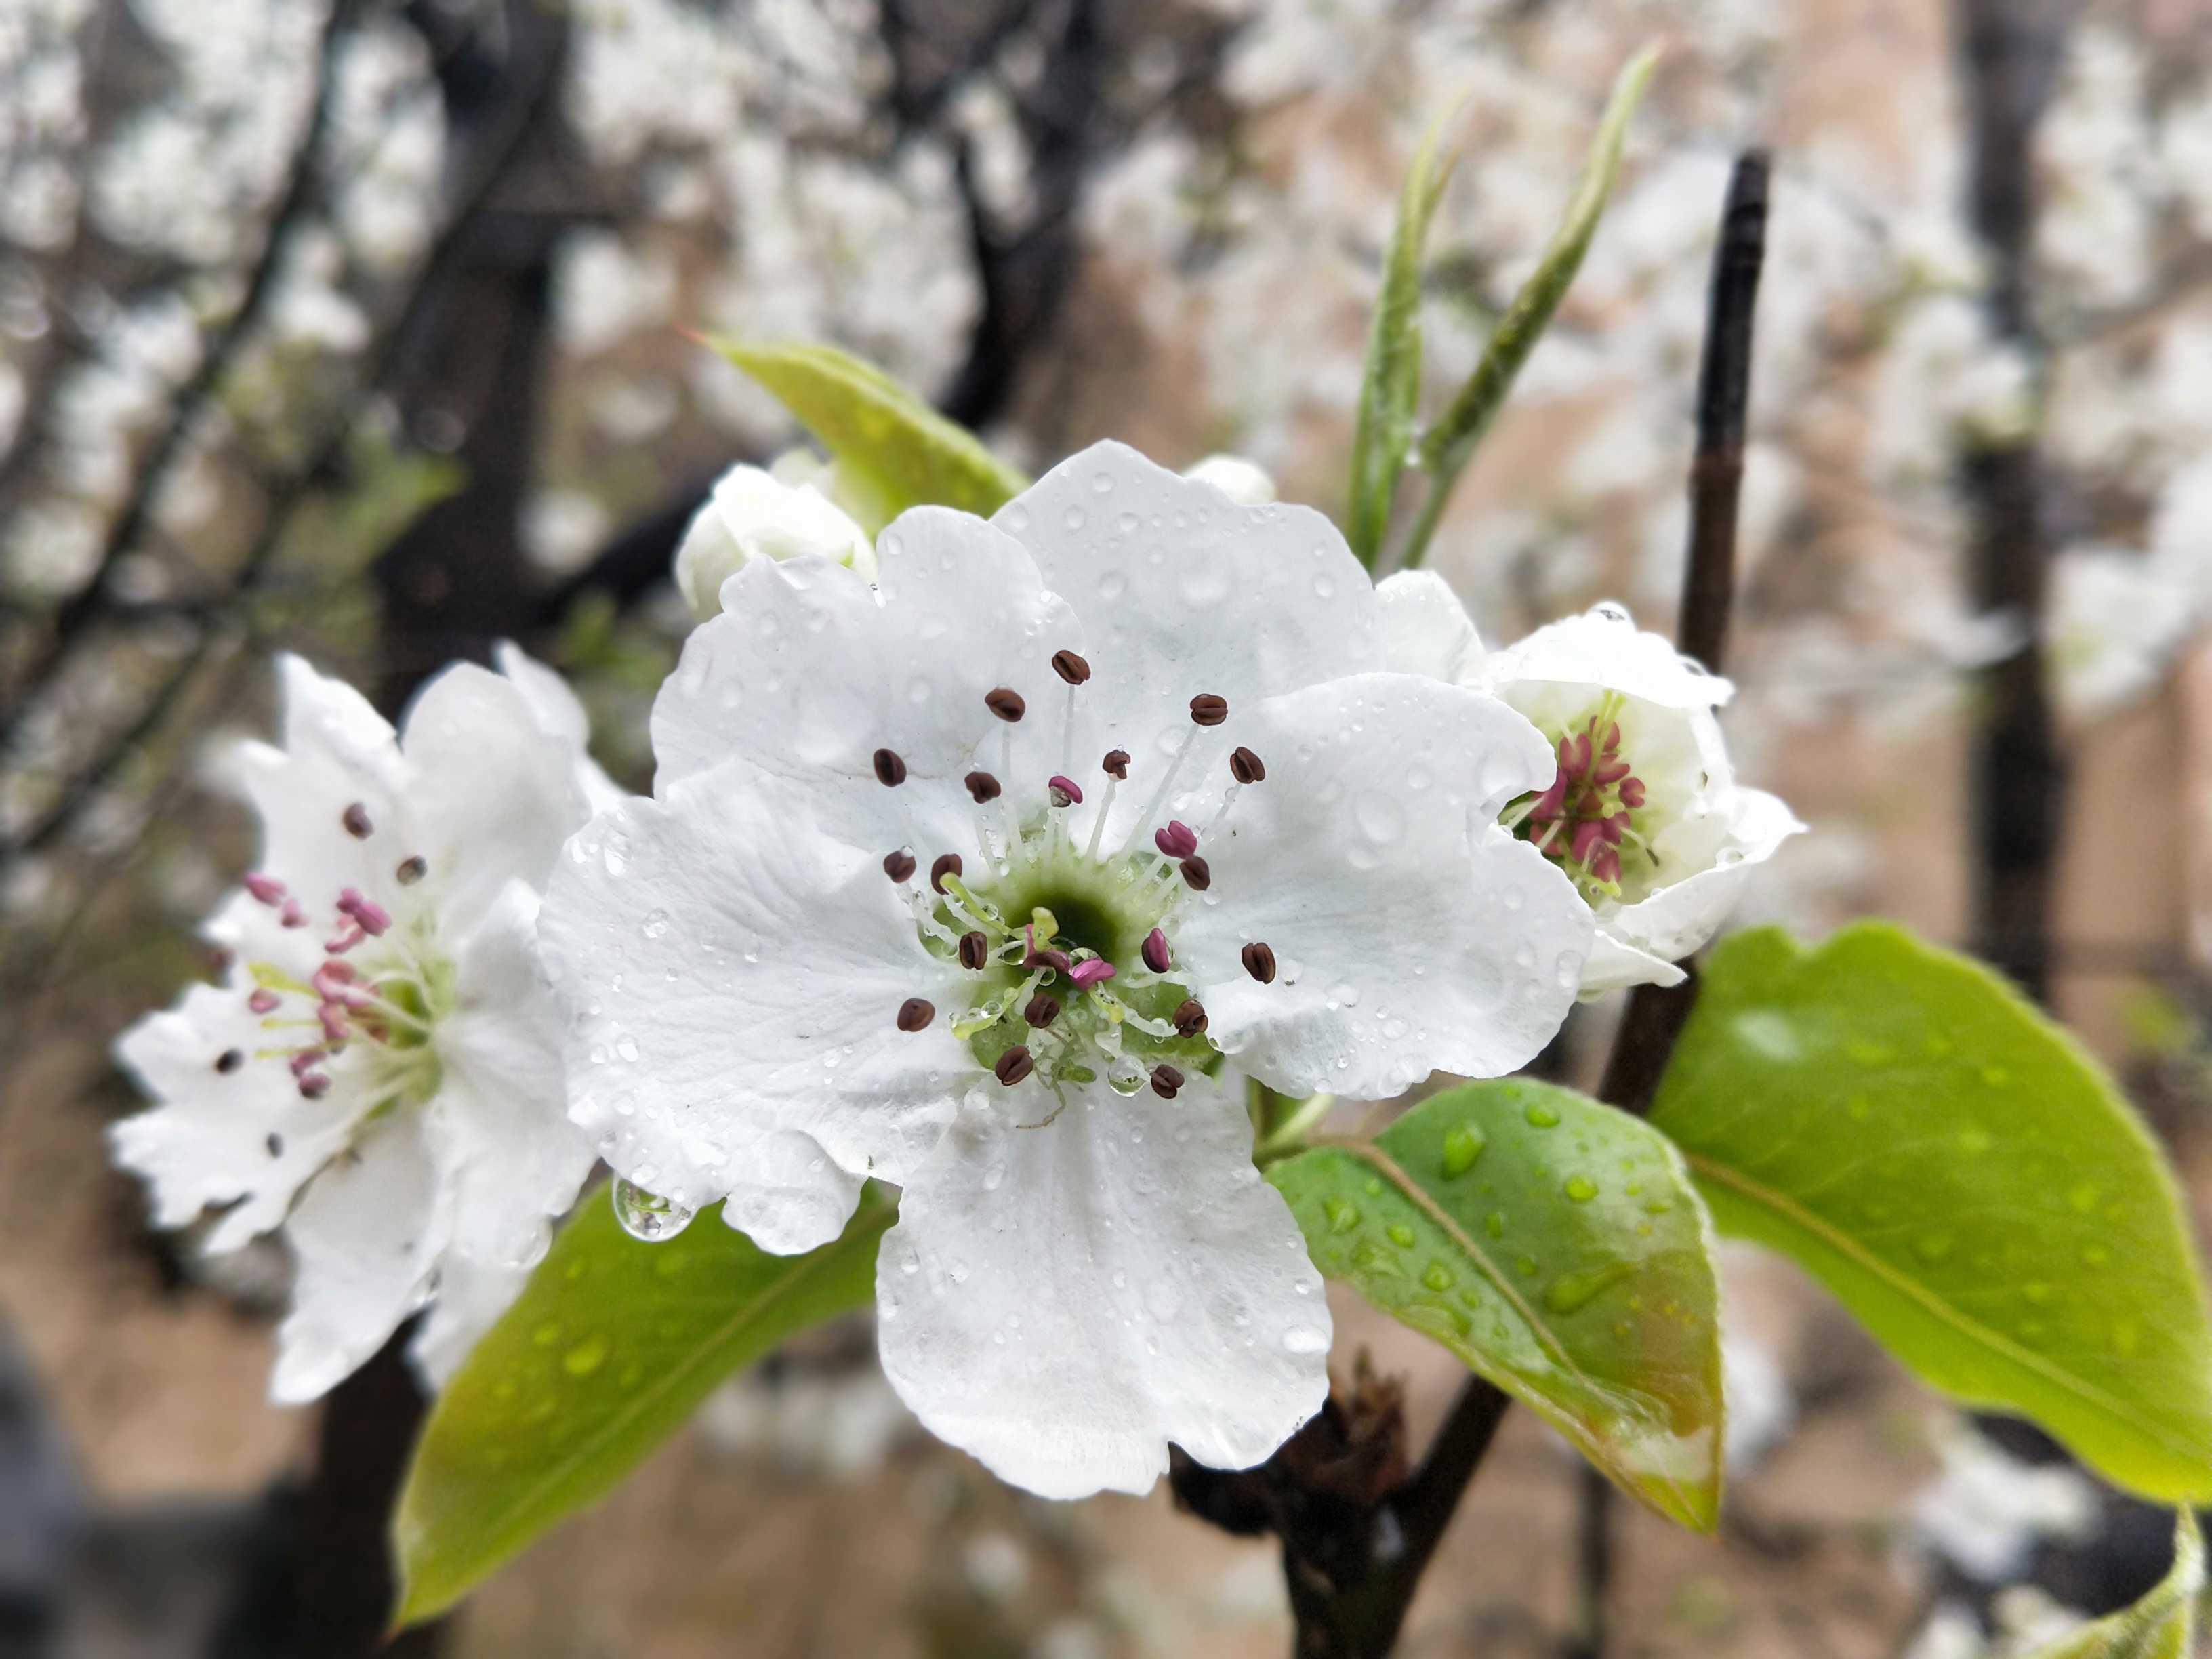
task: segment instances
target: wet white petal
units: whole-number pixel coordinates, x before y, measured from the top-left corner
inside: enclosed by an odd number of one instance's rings
[[[1552,1037],[1571,1005],[1592,937],[1588,912],[1563,875],[1494,825],[1506,802],[1548,781],[1553,762],[1534,728],[1494,698],[1412,675],[1368,675],[1331,683],[1256,705],[1243,734],[1267,762],[1267,777],[1238,799],[1231,833],[1209,845],[1212,888],[1175,942],[1195,969],[1215,1040],[1246,1069],[1278,1088],[1372,1097],[1396,1093],[1437,1069],[1486,1077],[1521,1065]],[[1240,957],[1252,942],[1266,944],[1279,964],[1273,983],[1257,982]]]
[[[999,1098],[964,1109],[936,1158],[914,1176],[878,1259],[879,1340],[886,1376],[927,1427],[1015,1483],[1048,1497],[1074,1498],[1103,1489],[1144,1492],[1164,1469],[1170,1440],[1209,1466],[1243,1468],[1261,1461],[1321,1406],[1331,1322],[1320,1284],[1287,1206],[1251,1166],[1243,1108],[1196,1078],[1176,1101],[1083,1093],[1048,1127],[1019,1129]]]

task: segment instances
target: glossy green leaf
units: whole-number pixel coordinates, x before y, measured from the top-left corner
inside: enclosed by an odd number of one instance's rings
[[[437,1614],[557,1521],[596,1500],[686,1420],[717,1384],[801,1330],[872,1300],[878,1241],[896,1218],[896,1204],[872,1186],[841,1239],[804,1256],[771,1256],[708,1211],[675,1238],[647,1244],[624,1234],[601,1194],[565,1227],[516,1303],[473,1352],[436,1403],[417,1447],[392,1524],[403,1589],[398,1624]]]
[[[1826,1283],[1889,1348],[1930,1382],[1970,1401],[2016,1410],[2035,1419],[2112,1481],[2166,1502],[2212,1498],[2212,1328],[2176,1184],[2156,1145],[2112,1081],[2069,1036],[1984,967],[1880,922],[1851,927],[1808,951],[1774,928],[1741,933],[1715,951],[1650,1119],[1683,1149],[1720,1228],[1788,1253]]]
[[[2204,1585],[2203,1546],[2193,1514],[2185,1509],[2177,1516],[2173,1563],[2167,1575],[2133,1607],[2088,1625],[2056,1643],[2037,1650],[2029,1659],[2189,1659],[2194,1650],[2195,1606]]]
[[[972,434],[937,413],[917,396],[875,367],[829,345],[805,343],[768,343],[715,339],[714,348],[778,398],[834,457],[854,513],[872,536],[906,507],[936,503],[987,516],[1024,488],[1029,480],[995,458]]]
[[[1716,1524],[1722,1479],[1723,1396],[1711,1227],[1674,1148],[1640,1121],[1569,1090],[1518,1079],[1465,1085],[1431,1097],[1394,1123],[1371,1143],[1328,1142],[1271,1166],[1267,1175],[1291,1204],[1322,1272],[1354,1285],[1373,1305],[1443,1345],[1484,1376],[1532,1406],[1624,1488],[1668,1517],[1704,1531]]]
[[[1525,362],[1568,291],[1595,231],[1616,177],[1628,124],[1644,94],[1660,53],[1655,46],[1638,52],[1620,73],[1595,137],[1581,178],[1551,243],[1497,324],[1478,366],[1421,443],[1421,465],[1431,477],[1420,515],[1407,541],[1402,562],[1408,567],[1421,563],[1453,488],[1491,425]]]
[[[1425,249],[1431,220],[1449,175],[1452,160],[1441,153],[1442,140],[1455,110],[1439,118],[1425,135],[1406,177],[1370,333],[1358,414],[1346,533],[1351,550],[1371,568],[1383,543],[1396,486],[1412,447],[1421,375],[1421,285]]]

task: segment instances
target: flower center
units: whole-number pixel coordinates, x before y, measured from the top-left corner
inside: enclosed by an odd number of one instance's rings
[[[897,848],[884,860],[886,874],[904,886],[924,945],[965,971],[968,1004],[951,1016],[951,1029],[980,1065],[1008,1087],[1034,1076],[1057,1097],[1047,1124],[1068,1103],[1064,1088],[1103,1080],[1124,1096],[1146,1086],[1172,1099],[1190,1070],[1212,1070],[1219,1056],[1206,1036],[1207,1016],[1177,971],[1171,939],[1185,908],[1212,880],[1202,848],[1226,817],[1240,791],[1265,779],[1266,767],[1249,749],[1236,749],[1220,808],[1203,831],[1171,818],[1155,829],[1200,733],[1226,720],[1227,702],[1209,693],[1190,700],[1190,727],[1152,785],[1144,811],[1127,836],[1108,847],[1105,830],[1120,785],[1131,780],[1131,755],[1115,748],[1098,763],[1103,779],[1088,792],[1072,775],[1076,695],[1091,671],[1076,653],[1060,651],[1051,664],[1069,690],[1060,766],[1024,808],[1008,799],[1000,774],[976,769],[963,781],[979,810],[975,840],[981,866],[970,872],[959,852],[937,855],[922,885],[915,850]],[[1028,712],[1019,694],[1003,687],[987,694],[985,706],[1001,722],[1000,773],[1012,773],[1012,729]],[[930,1002],[912,998],[896,1013],[902,1030],[926,1030],[937,1015]],[[873,760],[878,781],[895,788],[907,775],[898,755],[885,748]],[[1273,978],[1273,956],[1256,940],[1245,951],[1248,968],[1260,955]]]
[[[1623,855],[1657,862],[1650,845],[1645,785],[1623,751],[1619,716],[1626,701],[1622,693],[1612,692],[1559,732],[1551,732],[1559,769],[1546,791],[1519,799],[1503,814],[1503,823],[1559,866],[1586,899],[1620,899]]]
[[[307,979],[273,963],[256,960],[246,964],[254,985],[246,1001],[275,1040],[250,1056],[257,1061],[281,1061],[288,1066],[302,1097],[319,1099],[332,1085],[326,1062],[356,1044],[372,1057],[366,1079],[372,1100],[366,1116],[426,1102],[438,1089],[441,1066],[433,1038],[437,1020],[454,1005],[452,967],[439,953],[427,913],[398,925],[388,908],[352,887],[343,887],[330,902],[321,959]],[[276,912],[287,929],[308,928],[318,918],[307,902],[274,875],[255,871],[243,879],[250,896]],[[365,806],[355,802],[340,816],[343,827],[356,839],[368,840],[374,831]],[[392,878],[399,888],[412,886],[428,872],[425,860],[411,855],[396,864]],[[215,1069],[226,1074],[240,1070],[248,1056],[233,1048],[216,1058]]]

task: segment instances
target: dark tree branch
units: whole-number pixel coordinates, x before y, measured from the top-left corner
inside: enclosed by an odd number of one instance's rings
[[[1962,459],[1961,482],[1972,515],[1969,582],[1977,608],[2010,614],[2022,624],[2023,647],[1979,675],[1985,716],[1973,744],[1974,922],[1981,954],[2040,1001],[2049,995],[2051,905],[2066,779],[2047,690],[2042,641],[2049,550],[2045,514],[2045,487],[2036,438],[2031,434],[1969,451]],[[2054,88],[2073,7],[2070,0],[1956,0],[1954,7],[1970,123],[1970,218],[1990,252],[1991,276],[1988,307],[1997,336],[2041,362],[2031,288],[2035,212],[2032,139]]]

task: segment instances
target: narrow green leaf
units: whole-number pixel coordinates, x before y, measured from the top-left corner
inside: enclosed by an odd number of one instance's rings
[[[1382,545],[1398,480],[1413,442],[1421,374],[1421,279],[1428,230],[1452,167],[1450,157],[1440,155],[1443,137],[1457,106],[1437,119],[1425,134],[1407,173],[1371,325],[1359,402],[1347,511],[1346,537],[1353,554],[1371,568]]]
[[[2175,1182],[2152,1138],[2111,1080],[2069,1036],[1984,967],[1883,924],[1868,922],[1807,951],[1772,928],[1738,933],[1713,952],[1693,1013],[1659,1091],[1651,1121],[1680,1146],[1721,1229],[1781,1249],[1815,1274],[1899,1357],[1938,1389],[2033,1417],[2115,1483],[2166,1502],[2212,1498],[2212,1328]]]
[[[1565,295],[1589,245],[1617,175],[1627,126],[1648,83],[1660,52],[1655,45],[1638,53],[1620,72],[1595,134],[1580,181],[1553,237],[1536,268],[1515,295],[1492,335],[1482,358],[1447,410],[1421,441],[1421,465],[1431,477],[1419,517],[1407,541],[1401,563],[1411,568],[1422,562],[1452,489],[1488,429],[1523,364]]]
[[[842,481],[859,495],[857,516],[872,536],[900,512],[916,505],[939,504],[987,516],[1027,486],[1028,480],[994,456],[971,433],[944,417],[880,369],[831,346],[806,343],[759,343],[717,339],[714,348],[772,393],[837,459]]]
[[[1532,1406],[1625,1489],[1668,1517],[1703,1531],[1716,1524],[1722,1480],[1723,1396],[1711,1227],[1674,1148],[1641,1121],[1584,1096],[1546,1084],[1518,1079],[1468,1084],[1431,1097],[1369,1143],[1329,1142],[1273,1165],[1266,1174],[1288,1200],[1321,1270],[1352,1285],[1380,1310],[1441,1343],[1486,1378]]]
[[[2037,1650],[2028,1659],[2189,1659],[2194,1650],[2195,1604],[2204,1585],[2203,1545],[2194,1516],[2185,1509],[2177,1515],[2173,1563],[2167,1575],[2133,1607],[2088,1625],[2054,1644]]]
[[[398,1626],[437,1614],[556,1522],[599,1498],[686,1419],[719,1382],[801,1330],[872,1299],[878,1240],[896,1218],[896,1204],[872,1186],[841,1239],[805,1255],[782,1258],[761,1251],[710,1209],[674,1239],[646,1244],[623,1233],[604,1198],[588,1203],[562,1232],[515,1304],[478,1345],[436,1403],[416,1451],[392,1523],[402,1587]]]

